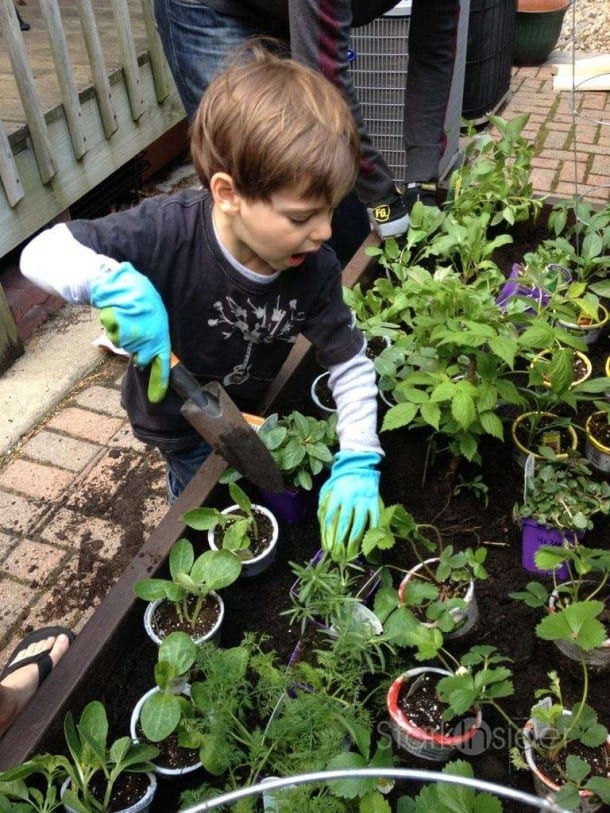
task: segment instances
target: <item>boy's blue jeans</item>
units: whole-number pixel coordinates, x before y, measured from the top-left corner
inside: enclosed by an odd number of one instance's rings
[[[193,449],[181,451],[160,451],[166,462],[166,477],[168,496],[168,502],[170,506],[174,504],[202,464],[207,458],[212,450],[208,444],[202,441],[198,446]]]

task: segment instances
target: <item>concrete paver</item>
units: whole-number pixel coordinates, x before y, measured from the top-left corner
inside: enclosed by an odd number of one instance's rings
[[[101,601],[127,556],[133,556],[150,531],[160,522],[166,511],[163,463],[159,455],[134,439],[120,403],[120,382],[125,366],[124,359],[103,354],[91,344],[101,330],[89,308],[63,308],[45,329],[28,341],[26,355],[0,378],[0,523],[0,663],[28,628],[57,622],[79,630]],[[498,114],[507,120],[524,111],[531,115],[525,132],[536,146],[532,177],[535,194],[556,198],[584,194],[591,202],[607,204],[610,173],[610,93],[595,92],[558,94],[553,91],[551,70],[548,64],[539,68],[513,68],[512,97]],[[135,492],[140,492],[138,511],[128,526],[126,508],[133,505]],[[180,171],[186,177],[191,172],[187,166]]]
[[[66,407],[51,417],[47,424],[48,428],[59,430],[75,437],[84,438],[98,444],[105,444],[126,422],[125,418],[113,418],[75,407]]]
[[[13,490],[40,500],[48,500],[56,498],[69,486],[73,479],[71,473],[54,466],[46,466],[24,459],[16,459],[8,464],[0,474],[0,487]]]
[[[22,451],[26,456],[43,463],[54,463],[60,467],[71,471],[78,472],[98,454],[100,448],[94,444],[42,429],[24,444]]]

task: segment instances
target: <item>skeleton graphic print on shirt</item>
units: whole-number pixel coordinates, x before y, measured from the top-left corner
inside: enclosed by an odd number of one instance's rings
[[[254,304],[248,296],[245,304],[241,304],[231,297],[227,297],[224,301],[217,300],[214,304],[214,310],[218,313],[218,317],[209,319],[207,324],[211,327],[221,327],[223,337],[229,339],[237,333],[242,335],[245,345],[244,358],[223,379],[223,386],[243,384],[250,377],[250,359],[253,347],[260,344],[268,344],[275,341],[284,341],[291,344],[295,343],[299,330],[299,324],[304,320],[304,313],[297,311],[297,302],[294,298],[284,305],[279,294],[274,303],[266,302],[260,305]]]

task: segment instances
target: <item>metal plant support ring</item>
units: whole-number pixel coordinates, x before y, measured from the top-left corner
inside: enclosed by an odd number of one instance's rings
[[[527,793],[486,781],[426,770],[393,768],[384,769],[364,768],[313,772],[280,778],[270,778],[256,784],[225,793],[213,799],[182,809],[181,813],[203,813],[210,810],[219,809],[245,798],[291,786],[315,783],[326,783],[332,780],[356,778],[374,778],[395,779],[427,783],[432,781],[465,786],[481,792],[485,792],[517,801],[527,806],[549,813],[568,813],[564,809],[553,802]]]

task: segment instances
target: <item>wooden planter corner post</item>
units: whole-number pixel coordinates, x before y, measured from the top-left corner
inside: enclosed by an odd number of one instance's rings
[[[13,726],[0,738],[0,771],[19,764],[39,750],[45,738],[57,737],[62,730],[64,716],[68,710],[76,711],[89,700],[94,699],[95,682],[106,681],[113,672],[113,666],[130,651],[130,641],[145,634],[142,624],[142,609],[132,587],[137,580],[155,575],[163,567],[173,545],[184,532],[185,526],[181,518],[186,511],[200,506],[208,500],[227,464],[220,456],[214,453],[207,459],[178,500],[170,509],[78,635],[58,665],[45,680]],[[311,346],[301,336],[271,386],[261,408],[262,415],[268,413],[284,390],[305,365]],[[372,275],[377,262],[365,254],[365,247],[379,244],[377,237],[371,232],[344,270],[343,283],[350,287]]]
[[[0,374],[8,369],[16,359],[20,357],[24,352],[24,347],[18,332],[16,324],[5,295],[2,285],[0,283]]]

